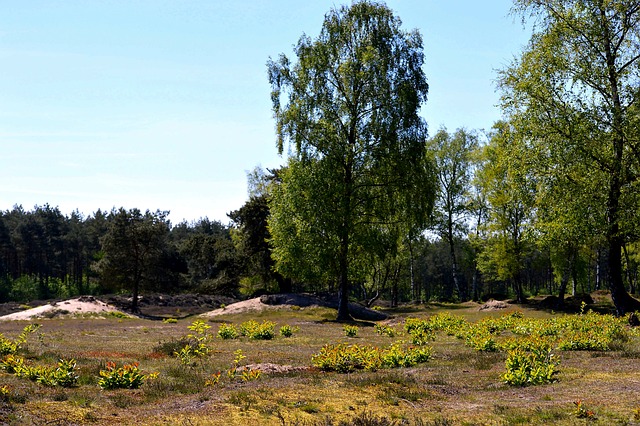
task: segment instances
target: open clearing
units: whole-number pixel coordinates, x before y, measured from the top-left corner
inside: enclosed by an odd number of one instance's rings
[[[424,319],[447,312],[472,322],[521,311],[526,318],[543,319],[561,317],[548,311],[510,305],[481,310],[482,304],[407,306],[387,311],[392,317],[379,323],[393,327],[400,333],[393,337],[376,333],[375,322],[358,321],[357,337],[347,338],[342,324],[332,322],[336,311],[328,307],[284,305],[276,309],[238,309],[227,306],[222,314],[187,318],[172,322],[125,317],[118,313],[83,314],[72,318],[57,315],[28,321],[1,321],[0,331],[6,338],[15,339],[26,325],[37,321],[43,326],[28,338],[25,346],[19,353],[29,363],[54,367],[60,358],[77,360],[78,385],[69,388],[46,386],[0,370],[0,387],[6,390],[0,402],[0,423],[20,425],[60,424],[237,425],[417,424],[426,425],[595,424],[640,424],[640,337],[629,328],[628,338],[615,343],[609,351],[554,351],[560,362],[556,383],[516,388],[503,383],[507,353],[475,351],[458,338],[439,332],[429,344],[433,349],[432,360],[416,366],[345,374],[322,371],[312,365],[312,358],[324,345],[340,343],[386,347],[398,340],[410,340],[401,327],[407,317]],[[187,334],[195,334],[188,328],[196,319],[203,319],[214,337],[222,324],[238,326],[248,320],[276,322],[276,329],[287,324],[295,330],[293,336],[286,338],[278,334],[270,340],[212,338],[209,355],[185,366],[172,353],[181,349]],[[158,378],[146,380],[139,389],[102,390],[98,384],[100,373],[112,361],[119,366],[136,362],[144,373],[158,372]],[[259,377],[242,379],[242,371],[260,371]],[[206,385],[218,371],[222,373],[218,384]],[[234,365],[239,367],[233,379],[227,374]],[[577,410],[576,401],[581,401],[584,417]]]

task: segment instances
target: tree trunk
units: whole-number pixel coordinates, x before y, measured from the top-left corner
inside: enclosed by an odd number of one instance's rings
[[[455,253],[455,244],[453,238],[453,233],[451,223],[449,226],[449,232],[447,237],[449,244],[450,252],[450,256],[452,264],[452,277],[454,285],[454,288],[460,301],[466,301],[466,294],[462,291],[458,277],[458,270],[457,259]]]
[[[619,177],[614,175],[612,178],[609,191],[608,214],[607,244],[608,244],[607,264],[609,269],[609,285],[612,299],[618,315],[622,316],[629,312],[640,310],[640,302],[629,295],[624,287],[622,265],[622,251],[624,243],[620,233],[618,218],[619,212],[619,200],[621,192],[621,186]]]
[[[415,287],[414,266],[414,260],[411,236],[409,236],[408,241],[410,260],[409,266],[410,272],[410,284],[412,301],[415,302],[419,301],[419,287]]]

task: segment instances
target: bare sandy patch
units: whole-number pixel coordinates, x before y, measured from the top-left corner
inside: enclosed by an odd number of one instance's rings
[[[44,305],[23,311],[14,313],[0,317],[0,321],[28,320],[43,319],[65,316],[71,316],[81,314],[95,314],[99,315],[114,312],[118,312],[123,313],[120,310],[97,299],[92,296],[81,296],[81,297],[64,301],[54,302]]]
[[[505,309],[509,307],[509,304],[503,301],[491,300],[489,300],[483,305],[478,309],[481,311],[492,311]]]
[[[236,314],[240,314],[250,312],[258,312],[269,309],[286,309],[291,307],[292,305],[287,304],[275,305],[271,305],[263,303],[260,298],[256,298],[234,303],[222,308],[219,308],[200,315],[207,318],[221,315]]]

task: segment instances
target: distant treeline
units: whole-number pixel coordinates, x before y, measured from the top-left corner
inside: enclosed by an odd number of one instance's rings
[[[29,211],[17,206],[10,211],[0,212],[0,302],[55,298],[84,294],[93,294],[132,291],[134,285],[139,285],[141,290],[164,292],[197,292],[233,294],[237,291],[239,274],[241,269],[229,226],[206,218],[191,223],[183,222],[173,226],[167,218],[168,212],[115,209],[109,212],[98,211],[86,218],[77,211],[66,217],[57,207],[43,205]]]
[[[288,280],[274,272],[268,241],[267,219],[269,211],[265,197],[250,197],[243,207],[229,214],[231,221],[227,224],[205,218],[192,222],[183,222],[173,225],[168,219],[168,212],[114,209],[109,212],[98,211],[86,217],[76,211],[66,216],[57,207],[37,206],[30,212],[18,206],[0,213],[0,302],[60,298],[84,294],[131,293],[145,292],[218,294],[239,297],[247,297],[269,292],[335,292],[335,283],[305,283]],[[475,265],[476,250],[467,238],[456,239],[455,249],[460,259],[458,289],[452,280],[450,248],[446,239],[423,237],[414,242],[411,256],[408,251],[391,263],[380,265],[372,282],[355,283],[351,296],[370,305],[380,298],[395,302],[410,301],[478,299],[491,296],[510,295],[509,281],[483,280]],[[549,255],[544,252],[533,250],[523,264],[524,288],[530,294],[553,293],[559,290],[552,272]],[[605,273],[597,258],[592,258],[590,269],[595,272],[590,276],[576,277],[575,283],[581,285],[573,291],[590,291],[598,287]]]

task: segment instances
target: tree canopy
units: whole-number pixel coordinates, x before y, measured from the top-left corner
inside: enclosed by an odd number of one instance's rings
[[[621,252],[630,226],[636,222],[638,169],[640,157],[638,106],[640,67],[640,2],[624,0],[517,0],[514,7],[525,17],[532,17],[535,23],[534,32],[522,55],[500,73],[500,84],[503,91],[502,104],[512,123],[532,150],[548,160],[547,174],[568,179],[580,175],[587,165],[588,179],[578,178],[574,189],[583,194],[594,191],[601,203],[591,203],[606,220],[593,232],[599,232],[606,240],[611,293],[619,315],[640,308],[640,303],[628,296],[623,284]],[[573,192],[566,192],[566,199],[573,197]]]
[[[417,112],[427,97],[428,87],[422,68],[424,60],[421,35],[417,31],[403,32],[400,19],[383,4],[359,0],[351,5],[333,9],[327,13],[319,36],[314,40],[302,35],[295,48],[296,62],[292,63],[285,55],[268,62],[269,80],[272,86],[272,100],[277,129],[278,150],[281,154],[287,141],[293,151],[282,177],[270,200],[271,216],[269,223],[277,269],[286,275],[304,279],[334,280],[338,283],[339,302],[338,319],[348,319],[348,294],[350,281],[362,279],[366,272],[368,257],[375,253],[382,239],[391,238],[390,225],[403,225],[402,233],[408,234],[408,228],[424,228],[434,197],[433,169],[425,154],[426,124]]]

